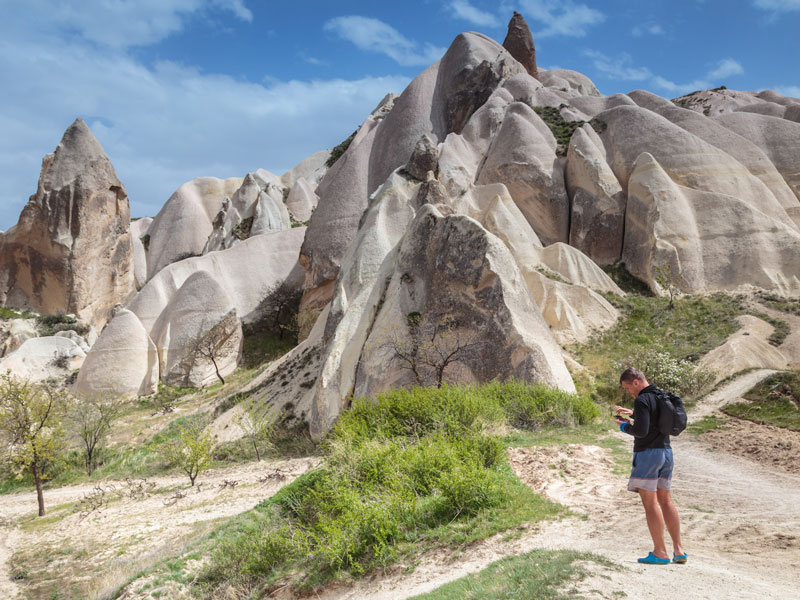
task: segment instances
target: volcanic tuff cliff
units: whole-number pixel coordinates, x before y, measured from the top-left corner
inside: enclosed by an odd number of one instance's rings
[[[83,120],[77,119],[67,130],[54,153],[44,157],[37,192],[29,199],[16,226],[0,235],[0,304],[53,314],[61,312],[73,313],[99,330],[110,317],[109,311],[115,304],[128,301],[135,291],[128,197],[104,151]]]
[[[755,286],[790,296],[800,296],[800,100],[774,94],[712,90],[672,102],[641,90],[604,97],[587,77],[571,70],[537,70],[532,40],[522,17],[515,14],[504,46],[477,32],[458,35],[442,59],[425,70],[398,96],[388,95],[359,128],[338,160],[326,153],[314,155],[281,177],[259,170],[241,179],[200,178],[180,186],[154,220],[137,223],[133,255],[140,291],[114,319],[91,351],[79,376],[79,387],[87,391],[118,385],[107,373],[119,371],[129,394],[151,390],[158,378],[201,385],[209,379],[210,367],[187,356],[189,342],[227,322],[236,336],[235,319],[251,319],[266,286],[280,284],[303,292],[303,310],[320,315],[309,337],[254,382],[256,396],[275,406],[290,405],[297,416],[309,421],[314,436],[323,435],[351,397],[421,380],[423,367],[397,359],[404,352],[414,360],[437,344],[457,343],[468,349],[450,372],[462,382],[514,377],[574,390],[558,344],[587,339],[591,332],[614,324],[618,311],[597,292],[623,294],[600,267],[619,261],[657,293],[656,268],[669,265],[675,284],[685,291],[701,293]],[[239,350],[234,343],[223,361],[227,370],[235,368]],[[189,297],[205,299],[176,310]],[[124,341],[133,334],[136,348]]]

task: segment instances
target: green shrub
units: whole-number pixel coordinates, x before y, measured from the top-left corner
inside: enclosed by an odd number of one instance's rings
[[[30,318],[34,316],[33,314],[28,312],[24,311],[20,313],[10,308],[4,306],[0,306],[0,320],[17,319],[26,318]]]
[[[354,576],[391,564],[400,554],[423,543],[441,543],[459,529],[462,540],[479,539],[523,522],[558,513],[558,508],[537,497],[519,481],[507,466],[503,442],[487,431],[513,421],[534,429],[545,425],[582,423],[594,419],[599,411],[590,401],[560,391],[514,382],[494,382],[481,386],[401,389],[354,401],[350,410],[342,414],[321,447],[327,459],[324,466],[306,474],[257,507],[255,516],[244,516],[222,536],[227,541],[216,548],[204,581],[212,586],[226,580],[256,576],[262,586],[292,571],[294,587],[310,587],[346,574]]]
[[[649,383],[657,387],[685,397],[697,397],[710,386],[714,379],[713,373],[707,370],[698,368],[692,363],[686,360],[677,360],[665,352],[654,350],[648,350],[631,356],[617,364],[616,370],[620,372],[629,367],[635,367],[644,373]]]
[[[326,162],[326,167],[331,168],[337,161],[346,151],[349,147],[354,138],[358,131],[354,131],[351,135],[342,142],[333,148],[329,157]]]

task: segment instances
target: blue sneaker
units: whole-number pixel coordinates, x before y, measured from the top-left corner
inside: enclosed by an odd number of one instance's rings
[[[647,564],[659,564],[657,565],[670,564],[670,558],[662,558],[658,557],[651,552],[645,557],[638,559],[638,563]]]
[[[672,562],[678,564],[684,564],[687,562],[688,556],[685,552],[681,555],[677,555],[673,554],[673,557]]]

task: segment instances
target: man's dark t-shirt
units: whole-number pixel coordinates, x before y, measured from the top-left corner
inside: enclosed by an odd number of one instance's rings
[[[671,448],[669,436],[661,434],[658,427],[659,407],[655,392],[657,388],[653,385],[649,385],[640,391],[634,402],[633,425],[627,425],[623,431],[635,437],[633,452],[639,452],[651,448]]]

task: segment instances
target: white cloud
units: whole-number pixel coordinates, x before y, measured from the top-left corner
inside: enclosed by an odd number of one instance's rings
[[[582,37],[586,35],[588,28],[603,22],[606,18],[603,13],[584,4],[576,4],[569,0],[520,0],[520,4],[528,20],[545,24],[543,29],[532,27],[534,39],[553,36]]]
[[[800,86],[796,85],[790,85],[786,86],[776,86],[771,89],[783,95],[796,98],[800,98]]]
[[[743,74],[744,70],[738,62],[731,58],[727,58],[722,60],[702,77],[686,83],[675,83],[659,75],[654,74],[649,68],[634,66],[630,55],[624,53],[614,58],[609,57],[599,51],[584,51],[586,56],[592,59],[593,65],[599,72],[614,80],[636,81],[649,82],[654,88],[681,95],[695,90],[709,88],[718,83],[723,79],[731,76]]]
[[[743,74],[745,69],[736,61],[730,58],[726,58],[720,62],[717,68],[708,73],[707,78],[713,80],[717,80],[735,75]]]
[[[754,0],[753,5],[755,8],[774,13],[790,12],[795,11],[800,11],[800,0]]]
[[[76,117],[83,117],[101,142],[130,196],[133,215],[154,214],[181,183],[199,176],[238,177],[259,167],[280,174],[313,152],[337,144],[356,128],[387,92],[401,92],[410,78],[397,76],[301,81],[297,80],[254,83],[224,75],[204,73],[190,67],[169,62],[146,65],[122,51],[104,49],[71,36],[47,37],[21,32],[13,38],[0,36],[0,80],[5,83],[0,99],[0,175],[0,230],[13,225],[29,195],[35,192],[42,157],[55,148],[65,130]]]
[[[632,59],[630,55],[624,53],[615,58],[611,58],[599,52],[588,50],[583,53],[593,60],[594,67],[612,79],[618,80],[637,81],[641,81],[649,79],[652,75],[648,68],[641,67],[636,67],[632,65]]]
[[[24,7],[5,25],[19,26],[20,22],[27,23],[31,31],[37,31],[45,35],[55,35],[63,31],[76,33],[83,39],[111,48],[122,48],[156,43],[183,29],[186,19],[195,14],[207,14],[219,11],[232,14],[238,19],[250,22],[253,16],[242,0],[138,0],[134,1],[86,0],[26,0]]]
[[[665,31],[660,25],[656,24],[645,24],[643,25],[636,25],[633,29],[631,34],[635,37],[641,37],[645,35],[665,35]]]
[[[420,47],[420,44],[405,37],[391,26],[377,19],[355,15],[338,17],[331,19],[325,23],[324,30],[335,34],[342,38],[351,42],[360,49],[385,54],[401,65],[406,66],[428,65],[440,59],[446,50],[429,44]]]
[[[453,12],[453,16],[478,26],[497,27],[501,25],[499,19],[493,14],[479,9],[471,4],[466,0],[454,0],[450,2],[450,7]]]

